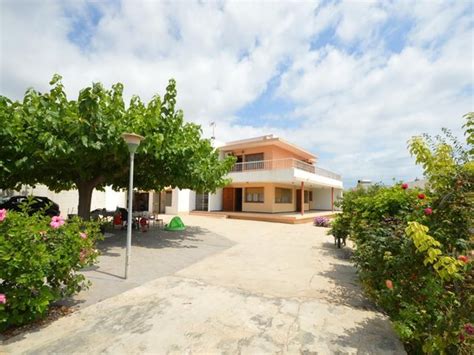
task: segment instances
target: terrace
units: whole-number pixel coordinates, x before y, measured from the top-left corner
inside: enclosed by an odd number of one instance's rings
[[[333,180],[342,181],[341,175],[305,162],[294,158],[284,158],[286,159],[266,160],[236,163],[231,171],[231,176],[234,181],[239,180],[239,173],[251,173],[265,171],[274,171],[278,170],[283,171],[298,170]]]

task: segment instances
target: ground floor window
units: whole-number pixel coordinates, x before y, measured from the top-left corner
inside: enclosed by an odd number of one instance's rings
[[[208,207],[209,195],[208,193],[197,193],[199,192],[196,193],[195,210],[200,211],[208,211]]]
[[[144,193],[136,192],[134,193],[133,204],[133,211],[143,212],[144,211],[148,211],[149,209],[149,194],[148,192]]]
[[[172,206],[172,191],[166,191],[165,202],[165,206],[170,207]]]
[[[245,200],[246,202],[259,203],[263,203],[264,201],[264,188],[262,187],[256,187],[254,188],[245,188]]]
[[[292,191],[291,189],[283,188],[277,188],[279,187],[275,188],[275,203],[292,203]]]
[[[308,203],[309,201],[309,191],[304,191],[304,203]]]

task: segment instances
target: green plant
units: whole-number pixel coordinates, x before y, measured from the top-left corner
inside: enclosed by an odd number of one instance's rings
[[[24,324],[44,316],[52,302],[73,295],[89,285],[83,275],[77,272],[84,267],[91,265],[97,260],[98,252],[94,249],[97,239],[101,237],[98,225],[92,222],[84,222],[78,218],[71,220],[66,223],[59,217],[49,218],[38,213],[31,216],[24,212],[17,212],[0,210],[0,260],[2,264],[0,271],[0,330],[4,330],[9,327]]]
[[[474,282],[471,256],[474,208],[473,191],[474,185],[473,152],[474,113],[466,115],[466,136],[467,147],[456,140],[449,131],[444,130],[444,137],[431,138],[427,136],[414,137],[409,143],[410,152],[415,156],[417,163],[422,165],[428,182],[426,190],[409,189],[407,184],[398,184],[390,187],[378,186],[346,192],[341,203],[342,211],[333,222],[331,232],[335,235],[350,236],[355,246],[353,258],[364,290],[390,317],[397,332],[409,351],[413,353],[471,353],[474,342],[474,306]]]
[[[168,186],[204,191],[212,191],[227,184],[225,177],[235,161],[231,156],[221,160],[218,153],[212,146],[210,140],[201,138],[201,126],[185,121],[183,112],[176,108],[176,81],[170,80],[163,99],[157,94],[146,104],[137,96],[133,96],[127,106],[123,99],[123,84],[117,83],[108,91],[99,82],[80,90],[77,100],[68,100],[60,75],[54,75],[50,83],[52,87],[49,92],[41,93],[33,89],[28,89],[21,103],[0,95],[0,141],[2,145],[0,152],[0,189],[16,189],[23,185],[43,184],[55,192],[77,188],[79,197],[78,215],[85,219],[89,218],[92,189],[101,189],[110,184],[114,189],[128,188],[129,152],[120,134],[132,131],[145,137],[138,149],[135,158],[134,186],[143,190],[159,190]]]

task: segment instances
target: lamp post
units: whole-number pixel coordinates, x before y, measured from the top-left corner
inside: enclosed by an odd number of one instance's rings
[[[129,200],[128,209],[127,233],[126,248],[125,275],[125,279],[128,278],[131,249],[132,225],[133,193],[134,155],[137,149],[144,137],[136,134],[130,133],[123,133],[122,138],[124,139],[128,146],[130,154],[130,166],[129,179],[128,202]]]

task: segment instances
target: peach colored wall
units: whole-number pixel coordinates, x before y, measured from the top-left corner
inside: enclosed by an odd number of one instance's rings
[[[281,148],[277,146],[272,146],[272,159],[276,160],[277,159],[293,158],[296,159],[300,160],[304,160],[305,158],[294,153]]]
[[[273,145],[267,145],[269,146],[256,147],[245,149],[238,149],[231,152],[235,155],[243,155],[260,153],[264,153],[264,160],[272,160],[281,159],[292,158],[300,160],[304,160],[304,158],[294,153]]]
[[[245,212],[272,212],[272,202],[274,197],[273,194],[272,189],[270,184],[265,184],[246,184],[242,186],[235,186],[243,188],[243,192],[242,211]],[[264,187],[264,203],[246,202],[245,199],[246,191],[244,189],[248,187]]]
[[[296,212],[296,191],[297,187],[294,185],[290,185],[267,183],[251,183],[247,184],[232,184],[228,187],[244,188],[243,192],[242,211],[245,212],[265,212],[269,213],[284,212]],[[245,187],[264,187],[264,202],[262,203],[245,202]],[[275,203],[275,187],[287,188],[292,189],[292,203],[284,203],[286,204]],[[305,202],[304,207],[305,211],[308,211],[310,208],[310,204]]]
[[[259,147],[244,149],[234,150],[233,153],[235,155],[244,155],[262,153],[264,154],[264,160],[271,160],[272,158],[272,149],[269,145],[265,147]]]

